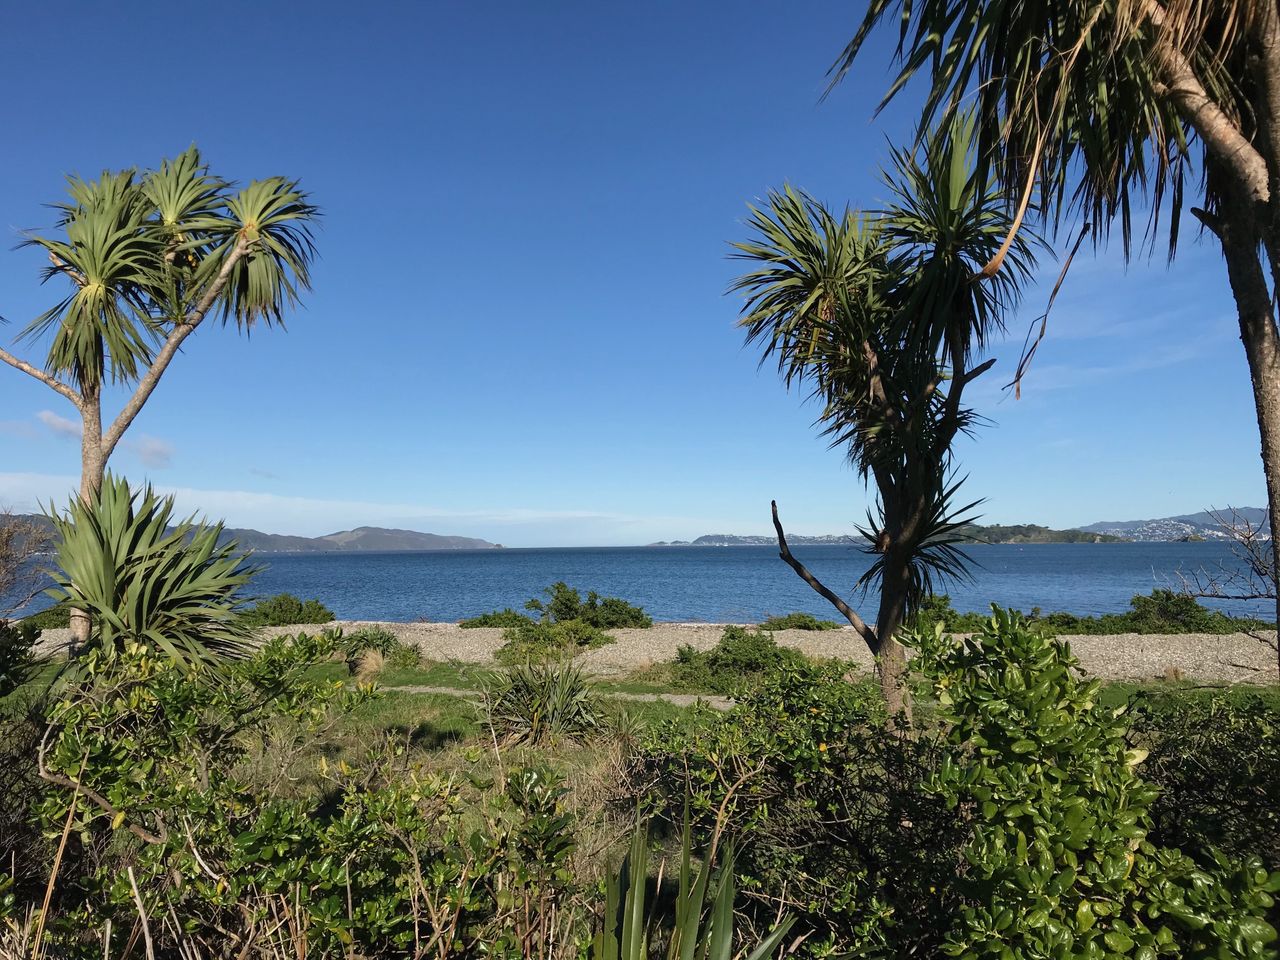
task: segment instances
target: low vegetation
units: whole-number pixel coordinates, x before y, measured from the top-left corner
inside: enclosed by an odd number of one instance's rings
[[[483,688],[483,710],[486,723],[499,743],[550,744],[565,740],[580,740],[601,731],[605,724],[605,717],[597,697],[582,670],[570,662],[532,663],[513,666],[497,674]]]
[[[1275,628],[1273,623],[1249,618],[1237,618],[1201,605],[1193,596],[1165,589],[1156,589],[1149,595],[1134,596],[1126,613],[1083,616],[1061,612],[1043,613],[1035,607],[1025,617],[1053,635],[1111,635],[1127,633],[1148,634],[1184,634],[1197,633],[1221,635]],[[989,615],[954,611],[946,594],[925,598],[917,613],[914,626],[927,632],[940,625],[948,632],[977,633],[989,622]]]
[[[592,590],[584,603],[580,592],[563,582],[557,582],[544,591],[546,599],[532,598],[525,603],[525,609],[539,615],[537,619],[508,608],[461,621],[462,628],[498,627],[505,628],[521,628],[535,622],[550,623],[580,622],[600,630],[623,628],[646,628],[652,626],[653,621],[641,608],[619,598],[601,597]]]
[[[504,642],[495,655],[498,662],[509,665],[527,662],[541,662],[575,656],[581,652],[614,643],[615,639],[600,629],[580,620],[569,620],[557,622],[538,621],[507,629],[503,636]]]
[[[679,647],[675,659],[665,667],[672,686],[677,689],[723,695],[734,695],[752,687],[768,676],[789,669],[801,669],[808,663],[807,658],[797,650],[778,646],[771,632],[750,630],[739,626],[728,626],[715,646],[703,652],[688,645]]]
[[[771,616],[759,624],[759,629],[769,631],[792,630],[821,631],[839,629],[842,625],[834,621],[820,619],[811,614],[802,612],[794,612],[781,616]]]
[[[335,618],[335,614],[317,599],[302,600],[288,593],[282,593],[262,600],[243,611],[243,621],[252,627],[307,625],[317,625],[331,623]]]

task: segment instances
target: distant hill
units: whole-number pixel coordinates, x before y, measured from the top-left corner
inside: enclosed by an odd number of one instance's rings
[[[1128,538],[1115,534],[1074,529],[1058,530],[1034,524],[1018,525],[969,525],[958,531],[963,535],[979,543],[1002,544],[1043,543],[1104,543],[1125,542]]]
[[[1125,539],[1121,536],[1080,530],[1056,530],[1036,525],[971,525],[960,531],[976,543],[1085,543],[1120,542]],[[768,535],[742,535],[708,534],[691,541],[663,541],[650,546],[776,546],[776,537]],[[787,539],[790,545],[859,545],[864,542],[861,537],[846,535],[805,536],[788,534]]]
[[[1228,539],[1218,522],[1209,511],[1155,519],[1126,521],[1104,521],[1081,527],[1084,531],[1119,536],[1138,541],[1177,541],[1192,538],[1202,538],[1206,540],[1223,540]],[[1268,513],[1264,508],[1247,507],[1234,509],[1236,515],[1254,525],[1264,522]],[[1223,514],[1229,517],[1232,511],[1224,510]]]
[[[258,552],[297,553],[371,551],[415,551],[457,549],[494,549],[502,546],[481,539],[366,526],[317,538],[272,534],[244,528],[228,528],[224,530],[222,541],[235,539],[241,548]],[[51,525],[45,517],[37,515],[16,515],[15,520],[29,519],[48,529]]]

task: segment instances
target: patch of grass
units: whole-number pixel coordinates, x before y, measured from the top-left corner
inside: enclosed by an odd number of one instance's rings
[[[508,629],[504,634],[504,644],[494,653],[498,662],[509,665],[527,662],[540,662],[574,656],[586,650],[614,643],[615,639],[599,629],[579,620],[572,620],[564,622],[545,622],[531,623],[522,627]]]
[[[839,629],[841,625],[835,621],[827,620],[821,620],[811,614],[802,612],[794,612],[781,616],[773,616],[760,623],[758,629],[767,631],[791,630],[822,631]]]
[[[23,618],[22,624],[41,630],[61,629],[70,627],[70,609],[62,606],[55,606]]]

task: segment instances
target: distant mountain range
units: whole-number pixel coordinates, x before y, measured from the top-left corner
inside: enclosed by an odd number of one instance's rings
[[[1205,512],[1147,520],[1121,521],[1103,521],[1080,528],[1084,531],[1117,536],[1136,541],[1174,541],[1195,538],[1210,540],[1224,540],[1228,538],[1221,525],[1211,512]],[[1219,512],[1229,519],[1233,511],[1235,516],[1255,526],[1266,521],[1267,512],[1264,508],[1247,507]]]
[[[351,530],[341,531],[316,538],[264,533],[253,529],[231,528],[224,529],[222,541],[235,539],[241,548],[258,552],[300,553],[378,551],[415,551],[461,549],[498,549],[503,546],[480,539],[396,529],[363,526]],[[47,518],[35,515],[15,517],[19,520],[27,519],[48,526]]]
[[[976,543],[1005,544],[1034,543],[1107,543],[1137,541],[1224,540],[1228,538],[1213,515],[1207,512],[1148,520],[1101,522],[1078,528],[1059,530],[1033,524],[1013,525],[970,525],[961,532]],[[770,535],[742,535],[708,534],[691,541],[661,541],[650,546],[773,546],[777,539]],[[862,544],[862,538],[848,535],[805,536],[788,534],[787,541],[792,545]],[[1255,525],[1265,520],[1266,510],[1262,508],[1236,508],[1236,516]]]

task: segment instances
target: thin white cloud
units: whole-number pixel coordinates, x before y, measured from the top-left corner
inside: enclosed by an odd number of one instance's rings
[[[78,439],[83,431],[81,423],[71,420],[49,410],[41,410],[36,415],[37,419],[49,430],[54,434],[61,437]]]
[[[135,439],[126,440],[123,445],[133,452],[146,467],[159,469],[165,468],[171,465],[174,449],[172,445],[166,441],[156,437],[144,434]]]

